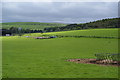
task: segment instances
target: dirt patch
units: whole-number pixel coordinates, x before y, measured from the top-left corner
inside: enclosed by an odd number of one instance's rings
[[[90,64],[94,64],[106,66],[113,66],[120,67],[120,61],[116,61],[108,60],[103,60],[89,59],[70,59],[66,61],[68,61],[78,63],[83,63]]]

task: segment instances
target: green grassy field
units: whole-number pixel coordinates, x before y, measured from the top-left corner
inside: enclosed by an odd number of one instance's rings
[[[3,55],[3,78],[117,78],[118,76],[118,67],[108,66],[104,66],[93,64],[79,64],[71,62],[67,62],[66,60],[68,59],[85,58],[95,58],[94,54],[99,53],[118,53],[118,39],[114,39],[96,38],[74,38],[70,37],[66,38],[43,39],[26,38],[24,37],[14,36],[12,37],[3,37]],[[107,30],[109,34],[113,34],[114,33],[110,33],[109,30],[106,29],[104,35],[107,35]],[[98,35],[100,35],[99,30],[98,31],[97,29],[95,35]],[[36,36],[40,35],[42,34],[30,34]],[[55,34],[53,33],[45,33],[48,34]],[[92,35],[92,32],[94,32],[94,30],[92,31],[90,30]],[[66,32],[62,32],[66,34],[67,34],[67,30]],[[57,32],[61,34],[63,33],[61,32]],[[117,35],[113,35],[111,36],[115,36]],[[85,29],[83,32],[86,31]],[[82,32],[83,31],[79,32],[82,33]],[[97,34],[97,30],[98,32],[98,34]],[[87,34],[86,32],[85,35]]]
[[[33,22],[11,22],[9,23],[2,23],[2,28],[6,28],[5,29],[12,27],[20,27],[24,29],[34,29],[32,30],[37,29],[44,29],[46,27],[58,27],[65,26],[67,24],[55,23],[47,23]]]
[[[42,35],[49,35],[53,36],[56,35],[69,36],[92,36],[105,37],[113,37],[117,38],[120,37],[119,35],[118,37],[118,32],[119,28],[108,28],[106,29],[92,29],[80,30],[66,31],[56,32],[42,33],[44,34],[39,33],[27,34],[23,35],[26,36],[34,36],[38,37]]]

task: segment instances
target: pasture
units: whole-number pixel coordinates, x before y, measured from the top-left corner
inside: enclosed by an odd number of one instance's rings
[[[55,23],[47,23],[33,22],[9,22],[11,23],[0,23],[1,24],[2,24],[2,28],[7,29],[11,27],[16,27],[17,28],[21,27],[23,29],[33,29],[31,30],[40,29],[44,29],[46,27],[54,27],[58,26],[56,27],[65,26],[67,24]]]
[[[120,38],[119,34],[118,36],[119,33],[118,32],[119,28],[109,28],[105,29],[103,28],[101,29],[93,29],[79,30],[65,31],[56,32],[42,33],[44,34],[39,33],[27,34],[23,35],[26,36],[34,36],[38,37],[42,35],[46,35],[53,36],[57,35],[66,36],[91,36],[104,37],[109,37]]]
[[[3,78],[118,78],[118,67],[109,66],[105,66],[93,64],[86,64],[82,63],[80,64],[66,61],[66,60],[71,59],[76,59],[80,58],[82,59],[87,58],[85,59],[94,58],[92,59],[96,58],[94,55],[94,54],[99,53],[118,53],[118,39],[97,38],[82,38],[66,37],[62,38],[46,39],[40,39],[28,38],[16,36],[12,36],[8,37],[4,37],[2,38],[3,48],[3,55],[2,53],[3,61]],[[76,31],[77,32],[82,35],[89,35],[106,36],[108,35],[117,37],[117,29],[113,29],[107,30],[109,29],[104,30],[100,29],[105,33],[102,33],[96,30],[92,30],[91,33],[92,34],[88,34],[89,31],[85,30],[81,31],[82,32]],[[55,35],[59,33],[62,35],[75,35],[74,33],[70,33],[73,31],[67,31],[63,32],[59,32],[47,33],[43,33],[46,34]],[[42,36],[43,34],[36,33],[34,34],[27,34],[23,36],[29,36],[27,35],[34,36]],[[96,32],[96,33],[93,32],[97,31]],[[77,33],[75,34],[78,35]]]

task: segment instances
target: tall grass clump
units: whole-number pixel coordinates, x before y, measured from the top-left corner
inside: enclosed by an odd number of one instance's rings
[[[95,55],[98,61],[99,60],[107,60],[120,61],[119,57],[120,59],[120,53],[116,54],[106,53],[98,53],[96,54]]]

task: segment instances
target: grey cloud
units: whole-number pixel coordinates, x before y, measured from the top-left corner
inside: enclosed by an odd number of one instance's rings
[[[106,18],[113,17],[117,17],[118,15],[118,10],[117,1],[116,3],[114,2],[42,2],[38,3],[32,2],[23,2],[25,3],[20,2],[16,3],[14,2],[8,3],[3,3],[2,10],[3,8],[2,14],[3,12],[3,22],[25,22],[23,21],[30,22],[53,22],[70,23],[76,23],[87,22],[96,20]]]

